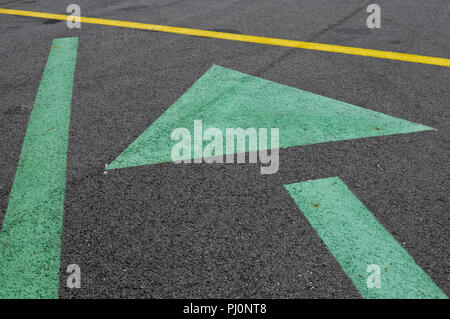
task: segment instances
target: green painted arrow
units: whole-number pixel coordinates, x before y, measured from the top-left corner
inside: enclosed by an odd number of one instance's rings
[[[399,298],[404,299],[446,299],[447,297],[422,269],[418,266],[407,252],[377,220],[337,176],[332,178],[323,179],[290,184],[284,186],[308,220],[334,256],[364,298],[387,299]],[[372,267],[379,267],[379,286],[368,285],[368,280],[372,283],[371,273],[376,269]]]
[[[106,169],[113,169],[166,162],[171,162],[171,150],[175,143],[170,137],[172,131],[178,128],[187,128],[193,134],[194,120],[202,120],[203,129],[214,127],[225,132],[225,128],[279,128],[279,148],[351,139],[432,130],[432,128],[308,92],[218,66],[214,65],[184,94],[120,155]],[[227,154],[225,148],[222,153],[217,155]],[[194,158],[192,153],[190,159]]]

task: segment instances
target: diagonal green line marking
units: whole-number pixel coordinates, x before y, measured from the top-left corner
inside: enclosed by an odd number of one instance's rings
[[[60,258],[60,248],[66,179],[66,165],[72,91],[78,42],[78,38],[63,38],[54,40],[31,114],[25,137],[0,236],[0,298],[58,298]]]
[[[286,189],[328,248],[364,298],[385,299],[446,299],[447,297],[422,269],[418,266],[407,252],[379,222],[338,177],[329,178],[284,185]],[[367,284],[367,278],[373,274],[373,270],[367,271],[368,265],[377,265],[381,268],[380,287],[369,288]]]

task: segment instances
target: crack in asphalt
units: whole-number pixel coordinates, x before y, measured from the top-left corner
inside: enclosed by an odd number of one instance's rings
[[[357,8],[336,22],[330,25],[312,36],[305,41],[310,42],[318,39],[321,36],[332,29],[337,27],[341,25],[349,20],[355,16],[362,10],[368,6],[372,2],[368,0],[368,2],[361,6]],[[272,68],[298,50],[297,48],[292,48],[284,51],[278,58],[271,62],[270,62],[264,67],[259,70],[255,73],[256,76],[260,76],[265,73]]]

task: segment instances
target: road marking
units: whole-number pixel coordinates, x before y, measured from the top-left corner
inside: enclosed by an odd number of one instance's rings
[[[0,237],[0,298],[57,298],[58,294],[62,224],[66,183],[66,166],[72,90],[78,42],[78,38],[62,38],[54,40],[30,117],[6,212]]]
[[[338,177],[329,178],[284,185],[286,189],[328,248],[364,298],[384,298],[389,299],[400,298],[411,299],[409,298],[446,299],[447,297],[423,270],[415,263],[413,259],[406,251],[376,219],[369,211]],[[367,278],[370,274],[366,272],[369,265],[378,265],[381,269],[381,288],[368,288]]]
[[[155,31],[179,34],[236,41],[288,47],[354,55],[418,63],[427,64],[450,67],[450,59],[417,55],[404,53],[368,49],[335,45],[299,41],[264,37],[237,34],[196,29],[149,24],[124,21],[96,18],[80,17],[82,23],[87,23],[120,27]],[[67,20],[69,15],[46,13],[29,11],[5,9],[0,9],[0,14],[6,14],[58,20]]]
[[[171,150],[176,143],[170,139],[171,132],[180,127],[187,128],[193,137],[194,120],[202,120],[204,130],[213,126],[225,132],[226,128],[268,128],[278,128],[280,133],[280,148],[352,139],[432,130],[432,128],[312,93],[226,68],[214,65],[139,137],[105,169],[109,170],[126,167],[153,164],[172,161]],[[248,143],[244,152],[261,150],[259,143],[256,149],[249,150]],[[193,159],[195,154],[188,154],[182,159]],[[224,148],[219,155],[228,154]],[[209,142],[204,140],[203,149]],[[232,153],[237,153],[235,148]]]

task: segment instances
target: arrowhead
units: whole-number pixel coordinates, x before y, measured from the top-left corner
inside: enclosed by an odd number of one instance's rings
[[[280,148],[360,138],[433,130],[432,128],[312,93],[239,72],[226,68],[214,65],[140,136],[108,166],[107,170],[167,162],[172,162],[171,149],[176,142],[170,139],[172,131],[181,127],[186,128],[192,132],[194,120],[202,120],[204,130],[210,127],[215,127],[225,132],[225,128],[279,128],[280,136],[279,144]]]

